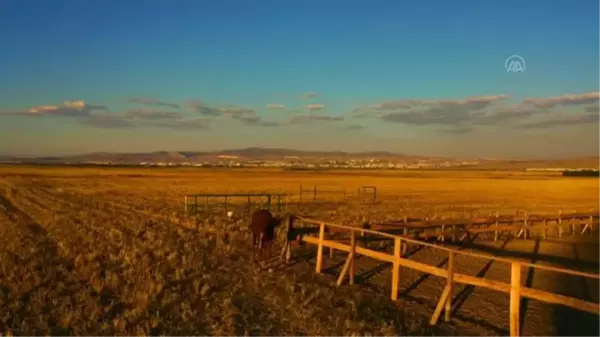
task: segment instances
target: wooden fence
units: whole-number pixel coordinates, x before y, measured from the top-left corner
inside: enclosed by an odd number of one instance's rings
[[[336,199],[346,200],[348,194],[345,187],[342,185],[329,185],[319,184],[307,185],[300,183],[298,202],[311,200],[313,201],[322,200],[326,200],[332,198]],[[303,196],[309,195],[308,199]]]
[[[561,238],[567,234],[573,235],[591,233],[598,225],[599,212],[575,213],[564,213],[560,210],[556,215],[549,215],[527,214],[525,211],[522,215],[516,216],[499,215],[497,211],[495,216],[455,219],[438,219],[434,220],[419,218],[413,218],[405,217],[401,220],[382,223],[368,224],[366,228],[382,232],[398,234],[415,239],[426,239],[434,237],[443,242],[448,239],[461,241],[476,235],[481,236],[488,235],[496,241],[502,236],[508,236],[526,239],[535,237],[545,239],[550,236]]]
[[[240,198],[243,204],[245,202],[247,209],[250,210],[254,204],[258,204],[259,207],[271,210],[273,201],[277,207],[276,210],[281,211],[283,203],[287,208],[287,200],[288,194],[279,193],[257,192],[251,193],[204,193],[185,195],[184,198],[184,214],[187,215],[198,213],[201,205],[204,212],[208,211],[209,207],[215,207],[215,204],[209,201],[220,200],[223,202],[217,204],[227,212],[231,207],[235,207],[237,205],[231,201]],[[198,202],[204,199],[204,203],[202,204]]]
[[[337,281],[337,286],[341,285],[347,276],[350,284],[354,284],[355,256],[359,254],[381,261],[388,262],[393,264],[391,283],[391,300],[397,300],[399,291],[400,271],[402,266],[446,279],[446,285],[430,320],[430,324],[436,325],[443,310],[445,322],[450,320],[454,284],[463,284],[485,288],[508,294],[510,298],[510,310],[509,319],[511,336],[520,336],[519,320],[520,314],[520,301],[522,297],[533,299],[553,304],[557,304],[596,314],[600,314],[600,304],[532,288],[521,286],[521,268],[526,267],[600,280],[600,275],[591,273],[532,263],[522,260],[504,258],[486,254],[463,251],[402,236],[373,230],[329,223],[301,217],[301,225],[317,225],[314,229],[318,230],[318,237],[305,234],[298,238],[304,242],[317,246],[316,266],[315,271],[321,273],[323,262],[323,249],[327,247],[349,253]],[[511,282],[507,283],[459,273],[455,272],[455,258],[458,254],[479,259],[492,260],[510,265],[511,275]],[[448,265],[446,270],[402,257],[403,246],[408,244],[428,247],[442,252],[448,255]],[[357,235],[369,235],[386,238],[394,242],[392,254],[362,247],[357,244]],[[349,243],[340,242],[335,240],[325,238],[326,233],[331,231],[348,233],[350,237]],[[289,257],[290,242],[283,246],[282,254],[287,251]]]
[[[306,201],[346,201],[351,198],[358,198],[362,201],[375,202],[377,199],[377,186],[371,185],[365,185],[359,186],[358,185],[356,195],[348,191],[345,186],[341,185],[323,184],[302,184],[301,182],[299,190],[298,199],[299,202]]]
[[[372,202],[376,202],[377,200],[377,186],[369,185],[362,185],[364,186],[359,186],[357,195],[366,202],[368,200]]]

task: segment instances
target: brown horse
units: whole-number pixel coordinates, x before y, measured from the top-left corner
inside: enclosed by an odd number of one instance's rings
[[[258,244],[259,252],[259,259],[264,260],[266,255],[268,252],[267,258],[271,256],[272,247],[275,236],[275,228],[281,225],[282,222],[288,222],[288,227],[292,227],[293,216],[289,215],[289,214],[283,217],[273,217],[270,211],[263,209],[255,211],[252,215],[249,227],[253,235],[253,259],[256,260],[256,247]]]

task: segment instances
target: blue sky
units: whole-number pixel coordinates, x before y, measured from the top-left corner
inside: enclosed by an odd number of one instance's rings
[[[166,1],[62,1],[4,0],[0,6],[0,44],[6,48],[0,55],[0,153],[43,155],[107,151],[200,150],[255,146],[354,151],[381,150],[427,155],[506,156],[598,155],[599,28],[598,23],[598,1],[441,1]],[[516,53],[526,60],[525,72],[507,73],[504,59]]]

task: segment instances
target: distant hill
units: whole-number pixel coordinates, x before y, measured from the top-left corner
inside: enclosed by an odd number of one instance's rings
[[[587,156],[585,157],[553,159],[537,160],[497,160],[484,162],[477,166],[480,168],[501,169],[510,169],[515,170],[529,168],[552,168],[556,169],[561,168],[592,168],[596,169],[600,167],[600,157],[596,156]]]
[[[408,157],[402,154],[396,154],[388,152],[367,152],[353,153],[338,151],[307,151],[278,148],[267,148],[252,147],[241,149],[230,149],[226,150],[201,152],[197,151],[159,151],[144,153],[93,153],[80,155],[56,157],[44,157],[26,158],[6,157],[5,160],[16,160],[28,163],[64,163],[69,162],[73,163],[84,162],[107,162],[123,164],[136,164],[142,162],[166,162],[181,163],[186,162],[193,163],[219,160],[221,156],[236,157],[246,160],[279,160],[292,157],[297,157],[302,160],[321,159],[329,159],[336,160],[355,158],[359,159],[366,158],[386,159],[401,158]]]
[[[34,164],[57,164],[106,163],[128,165],[133,165],[141,163],[173,163],[177,164],[186,163],[214,163],[220,161],[238,160],[249,161],[274,160],[299,161],[306,163],[331,160],[370,159],[408,163],[420,161],[442,162],[447,161],[463,161],[459,158],[449,158],[414,156],[383,151],[359,152],[329,151],[308,151],[280,148],[249,147],[241,149],[229,149],[217,151],[158,151],[143,153],[116,153],[102,152],[68,156],[36,157],[29,158],[0,155],[0,162],[16,162]],[[507,169],[518,170],[528,168],[599,168],[600,157],[595,156],[564,159],[540,160],[511,160],[488,158],[477,159],[477,164],[468,164],[463,168],[494,169]],[[469,163],[476,160],[468,159]]]
[[[350,157],[363,158],[368,157],[379,158],[406,157],[406,155],[380,151],[381,152],[358,152],[354,153],[339,151],[308,151],[278,148],[270,148],[250,147],[250,148],[226,150],[205,153],[209,155],[236,155],[241,157],[252,158],[277,157],[288,157],[292,156],[305,157]]]

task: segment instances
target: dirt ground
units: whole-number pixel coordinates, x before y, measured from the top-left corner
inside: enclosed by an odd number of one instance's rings
[[[261,270],[251,263],[251,250],[246,218],[235,215],[233,220],[218,216],[192,218],[183,214],[183,195],[205,191],[280,190],[294,194],[300,183],[337,184],[353,190],[360,185],[376,185],[382,202],[368,206],[352,201],[335,205],[313,204],[289,205],[287,210],[346,225],[365,220],[395,219],[407,214],[447,214],[472,210],[513,212],[518,208],[539,213],[556,213],[557,209],[587,211],[598,206],[598,180],[511,173],[414,173],[312,174],[289,172],[157,170],[34,168],[0,167],[0,331],[16,334],[103,334],[234,335],[341,335],[362,334],[385,335],[495,335],[508,333],[508,296],[487,290],[457,287],[452,322],[429,328],[427,323],[443,287],[442,279],[402,269],[399,302],[389,300],[390,268],[363,257],[357,260],[358,285],[333,286],[344,255],[338,252],[332,262],[326,257],[323,275],[315,275],[311,246],[294,250],[295,262],[287,267],[274,260],[270,268]],[[541,241],[478,242],[477,250],[496,252],[494,245],[502,247],[501,254],[528,253],[532,261],[598,272],[598,242],[567,237],[559,242]],[[522,302],[524,335],[583,334],[598,335],[598,315],[588,315],[535,301]],[[562,277],[552,272],[523,270],[523,280],[533,287],[598,302],[598,282],[586,281],[579,277]],[[508,266],[459,256],[456,261],[459,272],[509,282]],[[410,259],[444,267],[445,257],[426,249],[410,252]]]
[[[598,273],[598,243],[573,243],[566,240],[559,242],[550,242],[534,240],[507,241],[501,242],[477,242],[478,249],[464,248],[456,244],[460,250],[494,253],[498,247],[504,252],[498,256],[526,259],[532,262]],[[507,335],[509,331],[509,296],[495,291],[463,285],[455,287],[453,300],[452,325],[463,334]],[[598,315],[592,315],[564,307],[552,305],[533,300],[522,299],[521,327],[523,335],[598,335]],[[598,280],[589,279],[525,267],[522,271],[522,284],[528,287],[574,297],[598,303]],[[431,315],[441,294],[446,280],[404,267],[401,271],[400,294],[400,305],[409,307],[423,315]],[[356,282],[362,286],[376,289],[388,295],[391,290],[391,264],[379,262],[363,256],[357,259]],[[510,283],[510,266],[503,262],[479,259],[458,255],[455,260],[457,272],[499,281]],[[447,257],[435,249],[414,247],[407,252],[410,259],[443,268],[447,266]],[[345,258],[345,253],[335,253],[333,261],[325,254],[324,271],[328,275],[335,279],[340,271]],[[307,247],[307,255],[309,250],[314,256],[314,249]]]

